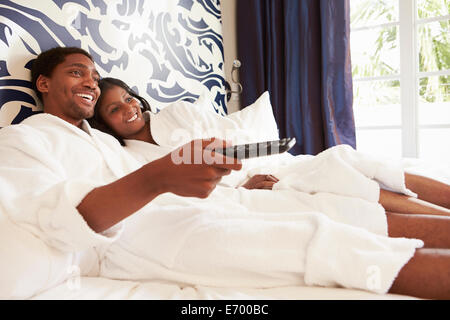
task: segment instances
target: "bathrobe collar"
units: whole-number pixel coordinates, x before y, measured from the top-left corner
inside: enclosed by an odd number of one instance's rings
[[[99,150],[108,166],[115,176],[119,178],[132,171],[137,169],[140,166],[135,159],[128,155],[123,149],[123,148],[115,138],[107,134],[93,128],[89,125],[88,121],[83,120],[80,128],[56,116],[46,113],[40,113],[32,116],[26,119],[23,123],[39,129],[40,128],[49,127],[50,124],[63,130],[69,131],[81,137]]]

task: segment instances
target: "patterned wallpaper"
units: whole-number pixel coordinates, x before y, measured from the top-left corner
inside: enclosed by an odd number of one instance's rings
[[[220,6],[220,0],[38,0],[1,0],[0,5],[0,127],[13,123],[17,123],[41,109],[40,103],[31,88],[30,77],[30,67],[33,59],[41,52],[56,46],[76,46],[85,49],[93,56],[98,69],[102,76],[110,76],[120,78],[149,100],[150,104],[160,110],[174,101],[183,100],[194,102],[202,93],[206,95],[215,111],[223,115],[227,114],[224,69],[224,55]]]

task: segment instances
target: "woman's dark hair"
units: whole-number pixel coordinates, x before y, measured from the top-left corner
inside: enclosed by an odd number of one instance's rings
[[[42,75],[49,77],[51,76],[55,68],[60,64],[65,61],[66,56],[72,54],[82,54],[88,57],[92,61],[94,61],[92,57],[89,53],[82,49],[77,47],[56,47],[43,52],[39,54],[32,64],[31,75],[31,81],[32,87],[36,93],[38,98],[42,101],[42,96],[41,92],[37,89],[36,82],[39,76]]]
[[[142,112],[147,111],[151,111],[151,108],[147,100],[139,95],[124,82],[119,79],[108,77],[101,79],[98,84],[101,91],[101,94],[98,99],[94,110],[94,114],[92,118],[88,119],[88,121],[92,127],[114,136],[118,140],[122,146],[125,146],[125,142],[113,129],[109,127],[101,116],[99,110],[99,106],[102,102],[104,97],[104,93],[116,86],[123,88],[129,95],[137,99],[140,103]]]

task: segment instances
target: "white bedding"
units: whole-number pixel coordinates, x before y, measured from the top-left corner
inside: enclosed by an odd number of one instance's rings
[[[323,165],[321,157],[308,157],[306,164],[294,158],[285,177],[279,175],[282,189],[274,191],[260,190],[248,190],[243,188],[217,187],[207,200],[179,197],[169,194],[161,195],[143,210],[125,221],[125,230],[120,239],[109,246],[101,266],[100,274],[109,278],[145,280],[152,279],[163,279],[191,285],[230,287],[242,286],[256,288],[292,285],[309,285],[340,286],[370,290],[376,292],[386,292],[399,271],[414,253],[415,249],[422,246],[422,241],[387,237],[387,223],[383,208],[378,203],[379,186],[356,169],[350,170],[338,184],[326,183],[329,170],[313,170],[317,165],[335,171],[350,167],[347,152],[351,154],[355,163],[362,161],[360,168],[370,168],[370,173],[376,173],[377,168],[360,158],[349,148],[339,146],[326,151],[328,168]],[[283,184],[284,178],[288,179],[297,173],[300,177],[295,180],[309,180],[308,192],[295,189],[302,187]],[[367,287],[368,271],[373,267],[378,268],[380,276],[378,287]],[[392,176],[401,178],[391,186],[399,185],[403,189],[403,179],[398,174]],[[303,176],[305,165],[308,177]],[[389,184],[389,179],[384,179],[384,183]]]
[[[154,281],[134,281],[116,280],[98,277],[84,277],[76,278],[72,277],[62,283],[30,298],[37,300],[55,299],[96,300],[100,299],[125,300],[155,299],[200,300],[206,299],[233,300],[257,300],[261,299],[304,300],[414,300],[418,298],[404,295],[390,294],[377,294],[366,291],[343,288],[331,288],[315,286],[295,286],[260,289],[238,288],[224,288],[197,286],[182,286]],[[416,159],[402,159],[406,171],[430,177],[450,184],[450,167],[446,164],[437,162],[433,163]]]
[[[218,187],[207,202],[165,194],[112,230],[100,235],[89,229],[74,208],[83,196],[94,187],[118,177],[131,170],[129,159],[109,138],[92,137],[53,117],[40,115],[24,122],[40,127],[40,132],[25,126],[3,131],[0,186],[9,193],[2,193],[2,210],[26,235],[28,241],[38,240],[42,265],[35,275],[40,280],[30,288],[21,287],[7,274],[14,274],[14,250],[7,250],[14,238],[0,244],[0,253],[5,254],[11,263],[0,275],[11,287],[8,298],[27,297],[40,292],[37,297],[57,297],[59,290],[70,296],[73,290],[67,291],[67,271],[79,265],[81,276],[98,276],[86,280],[79,290],[86,291],[86,297],[102,293],[103,287],[95,288],[95,283],[116,287],[125,284],[124,297],[134,297],[130,292],[143,290],[149,299],[167,293],[171,297],[205,288],[205,294],[256,295],[268,292],[270,297],[288,299],[292,293],[285,288],[294,286],[299,298],[313,295],[305,286],[342,286],[380,293],[386,292],[400,269],[421,245],[419,240],[386,238],[386,221],[383,210],[377,203],[378,185],[372,178],[395,190],[406,193],[398,164],[387,171],[379,171],[377,162],[358,155],[345,146],[336,147],[315,158],[307,156],[289,160],[284,167],[276,164],[277,175],[281,178],[278,191],[236,189],[225,186]],[[92,168],[86,153],[70,153],[84,146],[87,140],[91,157],[102,157],[105,161],[98,167]],[[98,246],[93,256],[77,254],[90,246]],[[338,167],[347,173],[334,181],[329,179]],[[48,152],[47,139],[54,140],[55,151]],[[30,158],[22,154],[32,155],[34,170],[29,170]],[[375,295],[349,289],[358,296]],[[21,142],[18,146],[12,143],[9,134]],[[33,270],[24,270],[25,275],[33,277]],[[29,252],[21,257],[25,266]],[[157,281],[171,281],[171,285],[162,285]],[[256,168],[251,166],[246,168],[246,175]],[[374,269],[379,277],[371,282]],[[128,281],[103,280],[106,277]],[[27,203],[31,193],[35,201]],[[327,288],[334,294],[340,290]],[[298,184],[305,179],[311,183]],[[52,160],[49,155],[62,158]]]
[[[124,279],[165,279],[190,284],[195,283],[200,285],[266,287],[294,284],[325,285],[342,285],[349,287],[367,289],[367,271],[373,265],[367,260],[358,265],[363,252],[368,249],[374,257],[373,262],[388,281],[380,285],[379,292],[386,292],[398,271],[421,243],[412,240],[387,238],[387,228],[384,210],[378,203],[379,185],[375,180],[395,191],[411,194],[404,186],[403,170],[399,161],[391,163],[357,153],[346,145],[329,149],[315,157],[307,156],[297,157],[283,156],[262,158],[246,162],[243,170],[225,178],[222,184],[233,188],[220,187],[211,195],[208,202],[201,201],[201,206],[192,211],[191,205],[198,205],[196,201],[165,195],[154,200],[153,204],[162,208],[148,208],[145,215],[136,215],[127,221],[131,227],[121,240],[109,247],[101,272],[108,277]],[[161,114],[151,115],[152,135],[162,148],[137,141],[127,141],[127,150],[144,163],[158,158],[174,148],[194,138],[205,137],[208,129],[221,138],[228,138],[226,128],[240,129],[234,122],[204,111],[200,112],[185,103],[173,108],[167,107]],[[277,191],[249,191],[243,188],[235,189],[233,184],[256,172],[271,173],[281,179],[275,186]],[[383,249],[396,253],[386,258],[386,270],[380,263]],[[277,225],[276,231],[264,223],[269,219]],[[345,248],[354,247],[350,250],[333,248],[334,242]],[[383,243],[379,251],[370,245]],[[254,133],[246,139],[257,139],[258,133]],[[326,274],[331,268],[335,273],[331,278]],[[261,243],[265,243],[264,254],[258,254],[262,247]],[[165,211],[164,215],[152,214],[152,209],[156,212]],[[306,242],[312,246],[298,250]],[[274,138],[273,131],[266,139]],[[321,236],[314,238],[315,233]]]
[[[377,300],[418,300],[414,297],[392,294],[377,294],[359,290],[336,288],[294,286],[260,289],[238,288],[225,288],[198,286],[182,286],[153,281],[144,282],[117,280],[95,277],[82,277],[76,280],[71,279],[59,285],[33,297],[34,300],[70,299],[83,300],[97,300],[101,299],[108,300],[139,300],[144,299],[167,300],[261,300],[267,299],[294,300]]]
[[[135,281],[117,280],[98,277],[70,277],[66,281],[32,297],[31,299],[39,300],[46,299],[79,299],[83,300],[114,299],[124,300],[131,299],[165,299],[196,300],[209,299],[232,300],[285,299],[302,300],[396,300],[416,300],[417,298],[405,295],[391,294],[378,294],[366,291],[343,288],[333,288],[314,286],[294,286],[260,289],[238,288],[225,288],[198,286],[183,286],[155,281]],[[450,184],[450,168],[447,164],[414,159],[402,159],[406,171],[430,177]]]

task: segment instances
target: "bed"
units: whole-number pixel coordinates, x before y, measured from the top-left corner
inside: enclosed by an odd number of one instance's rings
[[[41,108],[29,82],[30,62],[37,53],[57,45],[82,47],[88,50],[94,58],[102,74],[120,78],[133,85],[135,90],[147,97],[156,112],[163,114],[165,109],[181,101],[190,103],[197,108],[219,115],[232,126],[218,125],[214,128],[232,129],[242,141],[272,140],[279,135],[270,104],[270,98],[266,92],[252,105],[238,112],[227,115],[226,98],[227,94],[224,70],[224,54],[221,27],[220,5],[218,1],[204,0],[161,1],[155,2],[133,0],[107,1],[45,1],[33,2],[16,0],[1,2],[0,7],[0,45],[2,49],[0,59],[0,127],[18,123],[33,114],[41,112]],[[0,298],[7,299],[167,299],[192,300],[214,299],[235,300],[284,299],[302,300],[315,299],[416,299],[408,296],[389,294],[378,294],[361,290],[301,285],[258,288],[206,286],[202,285],[195,286],[172,282],[122,280],[81,273],[75,262],[67,269],[67,261],[58,258],[53,251],[31,234],[7,218],[0,204],[1,231],[0,252],[2,256]],[[414,159],[404,159],[404,164],[411,172],[420,173],[450,183],[450,171],[447,165],[433,165]],[[13,274],[13,280],[5,278]]]

